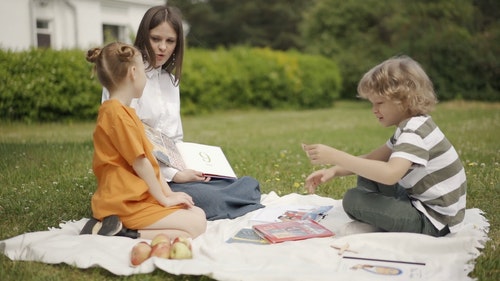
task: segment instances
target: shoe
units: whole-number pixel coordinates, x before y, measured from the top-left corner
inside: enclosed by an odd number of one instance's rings
[[[101,226],[101,222],[96,219],[92,217],[89,221],[85,224],[80,233],[80,235],[89,234],[97,234],[97,233]],[[95,227],[95,231],[94,229]]]
[[[112,216],[105,217],[102,222],[102,224],[100,228],[97,233],[97,234],[107,236],[112,236],[116,234],[121,230],[123,226],[121,221],[119,217],[116,215],[110,215]]]
[[[123,227],[115,236],[121,236],[130,238],[135,239],[139,238],[140,236],[139,232],[136,230],[134,230]]]
[[[110,215],[112,216],[105,217],[102,222],[94,218],[92,218],[85,224],[80,233],[80,235],[87,234],[110,236],[116,235],[118,233],[122,230],[122,223],[119,217],[115,215]]]

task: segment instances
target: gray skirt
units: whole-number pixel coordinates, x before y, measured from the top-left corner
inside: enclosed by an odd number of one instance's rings
[[[261,194],[259,182],[255,179],[249,176],[245,176],[238,179],[213,179],[208,182],[168,183],[172,190],[176,192],[184,192],[188,194],[193,198],[195,205],[201,208],[205,211],[207,220],[214,220],[227,218],[232,219],[265,206],[260,204]]]

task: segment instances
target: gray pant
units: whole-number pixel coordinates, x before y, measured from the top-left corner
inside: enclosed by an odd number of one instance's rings
[[[357,186],[347,191],[343,199],[343,208],[350,218],[364,222],[390,232],[408,232],[425,234],[437,237],[447,235],[449,232],[448,226],[440,231],[433,225],[425,215],[413,207],[405,189],[398,184],[392,185],[384,185],[367,179],[362,177],[358,177]]]

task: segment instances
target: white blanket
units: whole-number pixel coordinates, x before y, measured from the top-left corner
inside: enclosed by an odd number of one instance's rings
[[[468,275],[474,267],[474,260],[479,254],[488,238],[489,223],[485,220],[480,209],[470,209],[466,211],[465,226],[459,233],[440,238],[417,234],[401,233],[362,233],[367,231],[351,221],[342,209],[341,201],[314,195],[291,194],[281,197],[273,192],[262,196],[262,203],[267,206],[300,205],[333,205],[334,207],[321,223],[337,234],[332,238],[319,238],[275,244],[261,245],[242,243],[226,243],[239,229],[253,225],[251,219],[258,210],[233,220],[226,219],[208,222],[207,232],[193,241],[194,258],[190,260],[172,260],[157,258],[150,258],[138,267],[130,267],[129,256],[132,247],[139,241],[122,237],[109,237],[94,235],[77,235],[88,219],[61,223],[60,228],[52,228],[47,231],[28,233],[0,241],[0,251],[13,260],[36,261],[52,264],[65,263],[80,268],[101,267],[117,275],[128,275],[151,272],[158,269],[174,274],[206,275],[218,280],[352,280],[472,280]],[[344,256],[422,263],[426,266],[418,266],[418,274],[406,275],[396,275],[391,278],[363,270],[346,270]],[[342,255],[330,245],[343,246],[347,244],[355,253],[347,251]]]

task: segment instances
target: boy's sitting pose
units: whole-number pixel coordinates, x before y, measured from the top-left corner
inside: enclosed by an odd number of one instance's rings
[[[343,199],[344,210],[351,218],[379,228],[385,231],[422,233],[438,237],[458,230],[464,218],[466,203],[466,175],[462,164],[456,151],[428,114],[437,102],[431,81],[419,64],[408,56],[390,58],[373,68],[364,75],[358,86],[359,96],[370,101],[374,115],[384,127],[396,126],[395,133],[385,144],[363,156],[355,156],[322,144],[302,145],[312,164],[330,164],[335,166],[330,168],[316,171],[307,177],[305,186],[310,193],[314,193],[318,185],[338,176],[358,175],[357,186],[347,191]]]

